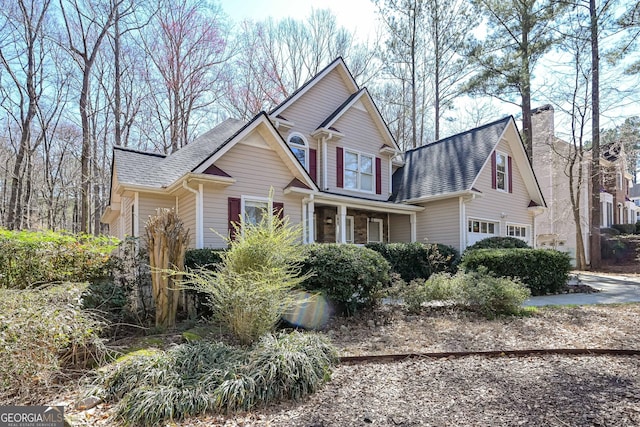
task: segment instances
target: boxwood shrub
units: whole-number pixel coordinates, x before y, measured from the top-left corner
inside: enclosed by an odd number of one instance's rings
[[[409,282],[415,279],[428,279],[433,273],[445,272],[454,273],[460,260],[459,252],[453,247],[441,244],[426,244],[415,242],[413,243],[370,243],[365,246],[381,254],[389,263],[393,272],[399,274],[404,281]]]
[[[635,234],[636,232],[636,224],[613,224],[612,227],[620,232],[620,234]]]
[[[516,248],[512,249],[480,249],[465,252],[461,264],[466,271],[477,271],[482,265],[499,277],[518,277],[531,291],[532,295],[540,295],[558,293],[566,283],[571,269],[570,256],[566,253],[553,250],[541,249],[531,249]]]
[[[371,249],[348,244],[313,244],[304,246],[306,256],[301,267],[303,273],[312,272],[313,276],[304,281],[302,285],[306,290],[320,292],[333,304],[336,311],[343,314],[351,314],[360,309],[373,306],[380,302],[382,295],[382,290],[390,281],[390,266],[383,256]]]
[[[483,239],[468,247],[465,251],[469,251],[479,249],[497,249],[520,248],[531,248],[528,244],[519,238],[507,236],[496,236]]]

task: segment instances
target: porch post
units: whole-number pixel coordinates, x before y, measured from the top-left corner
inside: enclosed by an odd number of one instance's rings
[[[302,243],[309,243],[308,240],[308,233],[307,231],[309,227],[309,225],[307,221],[307,203],[308,199],[304,198],[301,203],[302,205]]]
[[[308,210],[308,214],[307,216],[308,222],[308,226],[307,230],[308,234],[308,238],[307,239],[308,243],[314,243],[314,232],[315,228],[314,217],[315,206],[314,203],[313,198],[311,198],[307,206]]]
[[[346,205],[340,205],[339,208],[339,218],[340,242],[338,243],[346,243],[346,219],[347,209]]]
[[[417,213],[413,212],[410,215],[410,222],[411,238],[411,242],[416,242],[417,238],[416,225],[416,214]]]

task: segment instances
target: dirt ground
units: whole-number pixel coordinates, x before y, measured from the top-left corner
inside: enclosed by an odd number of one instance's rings
[[[331,381],[319,392],[300,402],[286,402],[251,412],[226,416],[208,416],[189,419],[170,425],[181,426],[299,426],[312,427],[376,425],[387,426],[640,426],[640,356],[555,356],[500,357],[420,358],[388,363],[371,363],[337,366]],[[406,315],[397,307],[386,307],[364,316],[334,321],[325,332],[339,349],[341,355],[359,355],[476,350],[507,350],[553,348],[591,348],[640,349],[640,304],[625,305],[542,308],[528,317],[487,320],[473,313],[456,311],[450,308],[427,308],[421,315]],[[70,411],[77,425],[114,426],[109,405],[103,404],[86,412]],[[65,404],[71,405],[78,397],[72,393],[67,395]]]

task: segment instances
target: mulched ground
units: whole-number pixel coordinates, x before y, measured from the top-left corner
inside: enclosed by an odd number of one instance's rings
[[[555,356],[498,357],[492,358],[475,356],[440,359],[408,359],[400,362],[341,365],[336,368],[332,380],[318,393],[301,402],[287,402],[246,413],[223,416],[209,416],[190,419],[170,425],[183,426],[296,426],[304,427],[361,426],[640,426],[640,356]],[[339,348],[341,355],[359,355],[476,350],[509,350],[544,348],[597,348],[640,349],[640,303],[626,305],[543,308],[528,317],[487,320],[473,313],[456,311],[451,308],[427,308],[421,315],[406,315],[397,307],[386,307],[367,315],[334,321],[325,332]],[[104,404],[85,412],[71,411],[78,425],[112,426],[109,406]],[[69,393],[66,403],[70,405],[77,397]]]

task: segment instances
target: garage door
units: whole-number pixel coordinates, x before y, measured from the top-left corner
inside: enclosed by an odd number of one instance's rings
[[[499,230],[499,224],[496,222],[494,222],[483,220],[468,219],[467,240],[467,246],[473,245],[475,243],[483,239],[490,237],[498,236]]]

